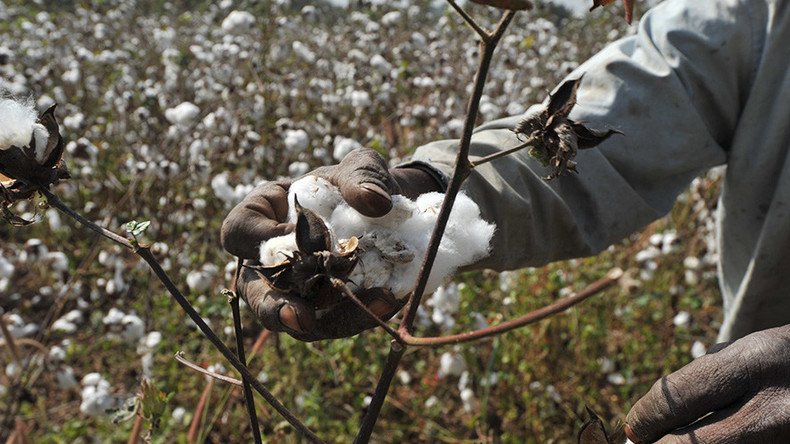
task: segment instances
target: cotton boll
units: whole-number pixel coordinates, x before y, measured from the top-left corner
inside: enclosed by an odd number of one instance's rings
[[[476,405],[474,394],[471,388],[466,388],[461,391],[460,395],[462,402],[464,410],[468,413],[472,412],[475,409]]]
[[[338,188],[333,185],[325,179],[311,175],[303,178],[292,183],[289,189],[288,201],[289,205],[289,221],[295,224],[296,218],[296,211],[294,202],[296,197],[302,207],[312,210],[324,219],[328,219],[334,210],[342,200],[342,196]]]
[[[300,153],[306,150],[310,142],[308,134],[302,129],[296,130],[286,130],[284,140],[285,147],[288,152],[296,154]]]
[[[200,109],[195,105],[190,102],[184,102],[174,107],[165,110],[165,118],[172,124],[184,128],[188,128],[196,120],[200,113]]]
[[[34,103],[31,99],[22,102],[6,98],[0,100],[0,113],[3,117],[0,121],[0,150],[4,150],[10,148],[10,146],[16,146],[20,148],[29,146],[32,139],[35,139],[37,148],[36,157],[39,162],[44,160],[44,153],[49,135],[45,127],[37,122],[37,114]]]
[[[15,270],[15,266],[9,261],[5,257],[0,256],[0,278],[10,278]]]
[[[448,352],[444,352],[440,358],[440,366],[438,372],[439,379],[449,376],[460,376],[466,369],[466,362],[460,354]]]
[[[339,136],[334,139],[333,157],[336,161],[340,161],[349,153],[355,149],[363,147],[360,143],[352,139]]]
[[[54,363],[58,363],[63,361],[66,357],[66,353],[64,349],[59,346],[53,346],[50,350],[48,354],[48,358],[50,362]]]
[[[141,341],[141,345],[147,349],[153,350],[158,346],[162,339],[162,334],[157,331],[152,331],[147,334]]]
[[[142,319],[133,314],[128,314],[122,320],[123,330],[121,334],[122,338],[127,342],[134,343],[144,336],[145,332],[145,325]]]
[[[224,19],[221,25],[222,30],[228,33],[239,32],[243,32],[248,30],[254,26],[255,22],[255,18],[250,12],[234,10]]]
[[[69,390],[73,388],[78,386],[78,382],[71,367],[66,366],[57,370],[56,374],[56,378],[58,383],[59,388],[65,390]]]
[[[706,354],[707,353],[707,349],[705,345],[700,341],[695,341],[692,346],[691,349],[691,354],[694,359],[696,359]]]
[[[263,265],[268,266],[276,265],[286,260],[288,256],[292,256],[294,251],[298,250],[294,232],[286,235],[272,238],[263,243],[260,248],[260,260]]]
[[[103,318],[102,321],[104,325],[116,325],[121,323],[125,315],[126,314],[113,306]]]

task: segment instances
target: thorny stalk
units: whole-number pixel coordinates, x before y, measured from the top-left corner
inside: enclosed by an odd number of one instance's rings
[[[210,342],[258,393],[294,427],[312,442],[322,442],[318,436],[304,424],[292,413],[266,388],[250,373],[246,366],[238,358],[220,339],[206,323],[191,304],[176,286],[147,247],[138,245],[134,245],[125,238],[86,219],[63,202],[55,195],[44,187],[38,190],[45,196],[49,204],[71,217],[83,225],[109,239],[131,250],[139,256],[146,262],[168,291]]]

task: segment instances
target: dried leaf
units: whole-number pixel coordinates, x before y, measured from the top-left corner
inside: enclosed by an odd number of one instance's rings
[[[590,407],[586,406],[587,412],[590,418],[582,427],[578,436],[578,444],[610,444],[610,441],[605,429],[603,422],[600,418]]]
[[[527,0],[472,0],[472,2],[483,5],[495,7],[500,9],[513,10],[530,10],[533,6],[531,1]]]
[[[327,227],[319,215],[299,204],[298,199],[294,199],[297,212],[297,221],[295,230],[296,240],[298,250],[293,252],[293,256],[278,264],[271,266],[243,265],[253,270],[273,288],[279,291],[294,294],[312,302],[316,309],[327,308],[343,299],[344,293],[334,288],[332,279],[339,279],[345,282],[357,263],[356,251],[360,242],[355,236],[341,243],[337,252],[332,251],[331,236]]]
[[[331,237],[328,228],[321,218],[315,213],[299,204],[297,196],[293,196],[297,213],[297,221],[295,229],[297,245],[300,251],[307,253],[316,253],[320,251],[331,251]]]
[[[524,136],[532,142],[528,153],[544,165],[554,169],[545,179],[551,181],[567,171],[577,173],[575,158],[579,149],[585,149],[595,147],[613,134],[621,132],[614,130],[600,131],[587,128],[581,123],[575,122],[568,117],[576,103],[577,97],[577,92],[584,74],[578,78],[564,81],[556,90],[554,94],[550,94],[546,109],[539,113],[530,115],[517,124],[513,131],[520,137]]]
[[[4,219],[12,225],[15,226],[26,226],[35,222],[33,221],[24,219],[18,216],[12,212],[4,205],[0,205],[0,209],[2,212],[3,219]]]
[[[47,157],[42,166],[45,168],[54,168],[61,160],[63,155],[65,144],[59,132],[59,128],[54,114],[57,104],[54,104],[39,117],[39,122],[47,129],[49,136],[45,153],[48,153]]]
[[[576,97],[578,88],[583,78],[584,74],[582,74],[579,78],[563,82],[554,94],[550,94],[550,99],[547,108],[550,118],[556,116],[567,117],[576,103]]]

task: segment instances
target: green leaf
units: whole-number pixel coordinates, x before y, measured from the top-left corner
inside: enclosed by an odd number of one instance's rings
[[[131,234],[134,230],[137,225],[137,221],[135,220],[134,220],[127,222],[125,225],[125,230],[129,233]]]
[[[145,232],[152,222],[148,221],[144,221],[139,223],[138,223],[132,233],[134,236],[138,236]]]

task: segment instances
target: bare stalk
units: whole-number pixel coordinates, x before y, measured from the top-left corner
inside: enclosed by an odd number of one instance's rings
[[[606,276],[594,282],[579,292],[519,317],[490,327],[454,335],[435,337],[416,337],[409,334],[404,334],[403,339],[406,344],[414,346],[437,346],[467,342],[497,335],[531,324],[563,311],[610,287],[622,277],[623,272],[619,267],[609,271]]]
[[[7,327],[4,315],[0,315],[0,329],[7,345],[16,364],[21,366],[21,356],[19,351],[16,345],[15,338],[11,334]]]
[[[475,161],[470,162],[471,167],[474,168],[480,165],[490,162],[494,160],[508,155],[518,151],[525,148],[533,143],[534,139],[531,138],[515,147],[497,152],[481,158]]]
[[[359,431],[354,441],[354,444],[363,444],[369,441],[374,427],[377,420],[400,361],[407,348],[396,341],[392,340],[391,344],[390,351],[382,373],[380,377],[368,408],[367,412],[364,417]]]
[[[246,360],[243,339],[243,335],[239,305],[239,298],[236,292],[236,288],[242,267],[242,260],[238,259],[233,281],[231,284],[231,295],[228,300],[231,306],[237,350],[237,356],[241,363],[246,366]],[[253,394],[248,380],[243,377],[243,389],[245,404],[255,444],[261,444],[262,442],[257,416],[255,408]]]
[[[175,360],[189,368],[209,377],[238,386],[243,386],[243,382],[241,380],[214,372],[202,367],[187,359],[181,350],[174,355]]]
[[[465,21],[478,35],[484,41],[489,38],[489,33],[485,30],[461,7],[453,0],[447,0],[447,1]]]
[[[425,290],[430,273],[456,197],[462,184],[472,170],[468,158],[472,135],[477,117],[480,102],[494,51],[505,30],[515,15],[515,11],[507,11],[503,16],[494,32],[489,34],[490,38],[484,40],[481,44],[481,53],[479,65],[475,77],[473,94],[469,102],[455,168],[423,261],[415,286],[408,303],[408,310],[401,323],[400,330],[411,331],[422,296]]]
[[[495,31],[482,38],[480,59],[474,82],[473,94],[468,103],[467,112],[454,172],[444,200],[414,287],[409,299],[407,312],[400,325],[399,333],[407,335],[411,331],[421,299],[426,287],[428,278],[437,254],[439,245],[448,221],[453,204],[463,182],[468,176],[472,168],[468,158],[472,133],[474,128],[485,83],[493,54],[503,34],[515,15],[515,11],[506,11],[500,20]],[[367,412],[362,421],[355,443],[367,443],[369,440],[399,363],[406,349],[397,341],[392,341],[389,354]],[[467,15],[461,14],[465,20],[475,22]],[[477,30],[480,26],[472,26]]]
[[[97,225],[78,214],[47,189],[42,188],[38,190],[47,198],[48,203],[92,230],[113,241],[132,250],[146,262],[168,291],[210,342],[241,375],[244,379],[248,380],[253,388],[294,427],[313,442],[322,442],[318,436],[304,424],[252,375],[244,364],[238,358],[220,339],[206,323],[176,286],[147,247],[134,245],[126,239],[115,233]]]

